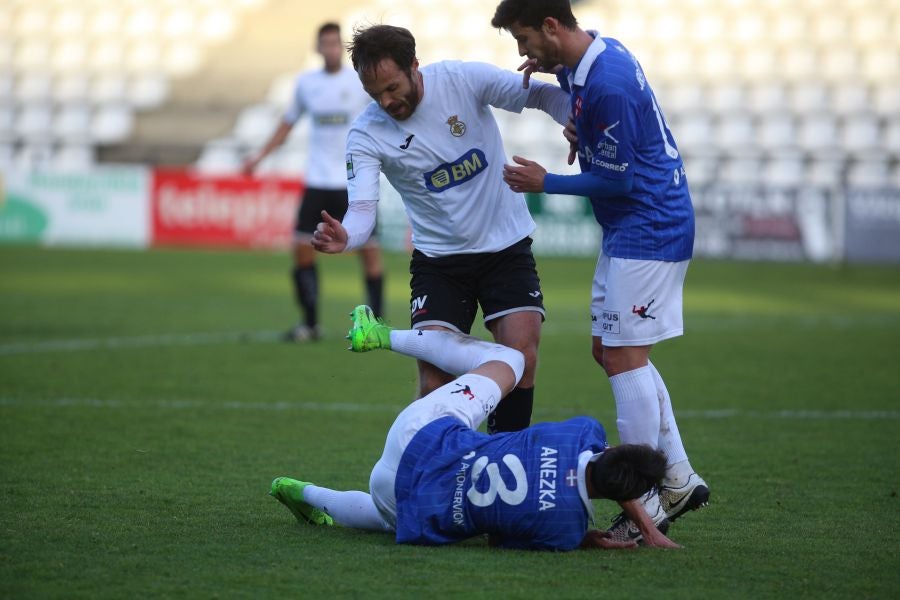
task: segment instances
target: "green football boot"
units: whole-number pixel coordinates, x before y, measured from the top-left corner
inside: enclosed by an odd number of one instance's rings
[[[285,477],[277,477],[271,484],[270,495],[274,497],[288,508],[300,522],[315,525],[322,525],[329,526],[334,525],[333,519],[326,513],[314,507],[303,500],[303,491],[305,487],[312,484]]]
[[[377,349],[391,349],[390,337],[391,327],[385,324],[381,318],[376,318],[371,308],[366,305],[358,305],[350,314],[353,325],[347,336],[351,343],[349,350],[356,352],[365,352]]]

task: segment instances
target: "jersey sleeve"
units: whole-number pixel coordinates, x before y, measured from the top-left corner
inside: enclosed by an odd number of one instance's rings
[[[530,90],[523,88],[521,76],[486,63],[476,62],[463,62],[462,69],[467,82],[483,105],[487,105],[513,112],[519,113],[524,109]]]
[[[290,104],[283,117],[284,122],[292,125],[297,122],[306,110],[305,104],[303,100],[302,87],[303,86],[302,77],[298,77],[295,84]]]
[[[633,176],[635,148],[637,137],[638,111],[632,100],[625,95],[610,94],[588,104],[588,120],[594,144],[584,149],[591,166],[590,170],[608,179],[625,179]]]
[[[381,161],[373,147],[371,138],[354,126],[349,132],[346,147],[346,159],[348,198],[349,204],[356,201],[379,200]]]

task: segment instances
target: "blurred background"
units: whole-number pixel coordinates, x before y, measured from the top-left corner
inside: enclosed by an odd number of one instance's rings
[[[512,37],[489,27],[495,3],[482,0],[331,0],[322,4],[297,0],[3,0],[0,4],[0,166],[5,184],[0,217],[0,242],[78,245],[283,247],[287,245],[306,158],[308,124],[301,120],[285,144],[262,164],[254,180],[237,176],[241,160],[264,143],[282,117],[297,72],[322,65],[314,51],[315,31],[326,20],[341,23],[346,41],[356,25],[382,22],[408,27],[416,36],[422,64],[447,59],[481,60],[514,70],[520,63]],[[582,0],[573,6],[581,26],[621,40],[640,60],[683,155],[698,217],[696,254],[701,257],[824,262],[900,262],[900,0]],[[534,249],[544,255],[595,255],[599,233],[584,199],[532,196],[527,199],[539,225]],[[508,152],[536,159],[553,172],[571,172],[559,126],[540,114],[517,115],[496,111]],[[407,223],[399,200],[386,184],[381,205],[382,237],[387,248],[404,249]]]

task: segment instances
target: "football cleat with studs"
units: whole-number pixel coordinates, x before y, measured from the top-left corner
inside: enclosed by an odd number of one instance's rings
[[[641,544],[643,540],[643,535],[638,525],[623,512],[614,517],[608,532],[610,539],[621,542],[634,541]],[[658,530],[665,535],[669,528],[670,522],[660,504],[656,490],[651,490],[641,499],[645,509]]]
[[[326,513],[314,507],[303,500],[303,489],[312,484],[285,477],[277,477],[271,484],[270,494],[289,509],[300,522],[312,525],[320,525],[329,526],[334,525],[333,519]]]
[[[390,337],[391,327],[385,324],[381,318],[376,318],[371,308],[365,305],[358,305],[350,314],[353,325],[346,337],[350,340],[349,350],[360,353],[378,349],[391,349]]]
[[[673,522],[687,512],[708,506],[710,491],[704,480],[696,473],[692,473],[684,486],[674,488],[663,485],[659,491],[660,503],[668,519]]]

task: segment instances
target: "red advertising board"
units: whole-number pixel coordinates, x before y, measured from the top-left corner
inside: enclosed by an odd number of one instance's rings
[[[151,243],[155,245],[212,246],[262,248],[285,248],[290,242],[302,184],[299,179],[255,178],[240,176],[210,176],[184,170],[155,170],[153,177],[151,200]]]

